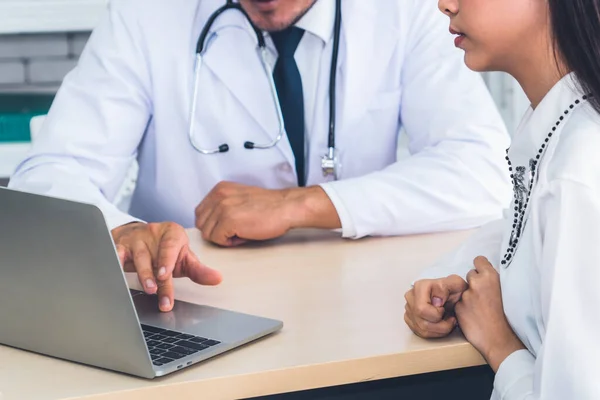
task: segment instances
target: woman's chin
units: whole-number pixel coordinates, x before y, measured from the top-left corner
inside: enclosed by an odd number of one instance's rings
[[[472,70],[478,72],[486,72],[494,70],[486,58],[479,55],[475,54],[471,51],[465,51],[464,61],[467,67]]]

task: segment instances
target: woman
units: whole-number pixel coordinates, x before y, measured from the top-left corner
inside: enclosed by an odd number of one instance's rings
[[[531,103],[507,153],[507,171],[511,176],[514,188],[513,200],[503,219],[481,229],[455,253],[429,271],[419,280],[407,294],[405,321],[421,337],[442,337],[459,325],[466,337],[485,358],[496,373],[493,399],[556,399],[565,400],[600,399],[600,238],[600,0],[439,0],[439,9],[450,17],[451,32],[458,35],[454,44],[465,51],[465,63],[475,71],[505,71],[517,79]]]

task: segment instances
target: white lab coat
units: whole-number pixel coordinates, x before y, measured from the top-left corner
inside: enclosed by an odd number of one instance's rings
[[[207,19],[225,0],[114,0],[107,16],[93,34],[75,70],[65,80],[30,156],[19,166],[10,183],[13,188],[95,203],[103,210],[111,229],[135,218],[147,221],[174,221],[186,227],[194,226],[194,209],[219,181],[231,181],[273,189],[291,187],[297,184],[292,151],[287,139],[271,150],[245,150],[244,141],[269,142],[276,136],[278,126],[264,70],[256,51],[256,38],[239,12],[227,13],[214,25],[218,35],[210,44],[200,81],[200,93],[195,130],[199,142],[209,149],[228,142],[229,153],[206,156],[195,151],[188,141],[188,118],[191,100],[196,40]],[[341,181],[333,182],[322,177],[320,159],[327,149],[328,107],[328,85],[332,40],[328,43],[321,61],[313,126],[309,128],[308,185],[322,185],[341,217],[344,237],[358,238],[370,235],[394,235],[475,227],[498,217],[510,198],[509,180],[502,160],[510,139],[481,77],[463,66],[462,53],[454,48],[446,19],[437,9],[435,0],[343,0],[343,28],[338,71],[337,142],[342,166]],[[132,160],[139,160],[140,172],[129,215],[120,211],[111,203]],[[402,125],[409,136],[410,159],[396,162],[396,149]]]
[[[501,365],[495,379],[493,400],[591,400],[600,398],[600,382],[598,378],[600,354],[598,306],[600,302],[600,269],[598,265],[600,258],[600,156],[600,117],[588,102],[572,109],[568,107],[583,96],[568,75],[554,87],[535,110],[529,108],[515,136],[509,153],[513,167],[525,166],[529,175],[529,159],[533,158],[560,116],[565,118],[551,139],[546,154],[543,158],[532,194],[526,226],[511,264],[503,267],[500,263],[507,248],[514,217],[513,204],[505,213],[505,218],[486,225],[472,236],[458,251],[449,255],[423,274],[421,278],[443,277],[455,273],[464,277],[473,266],[473,258],[485,255],[500,272],[504,310],[513,329],[528,349],[511,354]]]

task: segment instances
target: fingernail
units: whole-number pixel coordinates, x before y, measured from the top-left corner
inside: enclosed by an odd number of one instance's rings
[[[166,309],[168,309],[170,307],[171,303],[169,298],[167,297],[163,297],[160,302],[160,304],[161,308]]]
[[[442,298],[434,297],[432,302],[433,306],[437,307],[441,307],[443,304]]]
[[[166,273],[166,267],[161,267],[158,272],[158,276],[161,277],[165,275]]]
[[[156,286],[155,282],[151,279],[147,279],[146,282],[146,287],[149,289],[154,289]]]

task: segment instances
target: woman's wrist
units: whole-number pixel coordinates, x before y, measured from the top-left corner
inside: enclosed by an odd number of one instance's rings
[[[491,345],[488,350],[484,352],[484,356],[492,369],[496,373],[505,359],[515,352],[526,349],[526,348],[513,331],[509,328],[508,332],[502,335],[497,336],[498,340]]]

